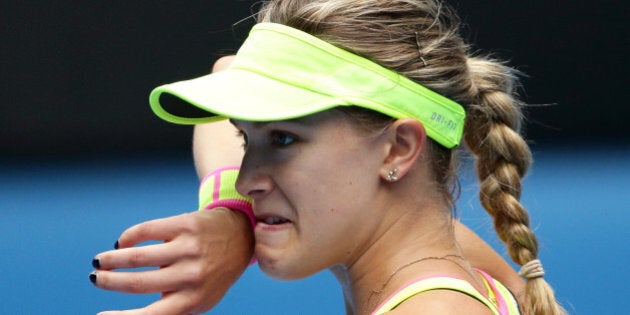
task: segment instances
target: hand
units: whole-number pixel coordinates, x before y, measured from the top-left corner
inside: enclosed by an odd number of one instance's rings
[[[244,271],[252,258],[254,242],[248,220],[243,214],[224,208],[217,208],[211,210],[197,211],[172,217],[148,221],[134,226],[125,231],[118,240],[119,249],[101,253],[95,256],[94,266],[98,268],[90,277],[98,288],[129,293],[149,293],[162,292],[161,299],[141,309],[105,312],[99,314],[197,314],[205,312],[215,306]],[[118,272],[113,269],[145,267],[158,265],[159,269],[133,272]],[[164,240],[163,244],[132,247],[147,240]]]

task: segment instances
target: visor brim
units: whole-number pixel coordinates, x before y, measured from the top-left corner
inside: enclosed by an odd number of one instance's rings
[[[227,118],[251,121],[271,121],[291,119],[301,117],[319,112],[341,105],[348,105],[347,101],[267,78],[252,72],[235,69],[229,69],[189,80],[174,83],[161,86],[152,91],[150,98],[151,107],[160,118],[173,123],[184,124],[194,124],[214,121]],[[202,110],[197,112],[181,106],[194,106]],[[166,94],[176,98],[165,97]]]

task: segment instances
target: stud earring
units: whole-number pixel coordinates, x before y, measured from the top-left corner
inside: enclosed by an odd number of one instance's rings
[[[387,175],[387,179],[389,182],[393,182],[398,180],[398,175],[397,177],[398,170],[399,169],[395,168],[391,170],[390,170]]]

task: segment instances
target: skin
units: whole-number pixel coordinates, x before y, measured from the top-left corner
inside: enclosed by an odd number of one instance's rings
[[[444,272],[464,278],[480,291],[485,292],[482,282],[464,258],[455,241],[448,206],[443,204],[431,179],[430,169],[423,153],[426,136],[423,126],[416,120],[409,119],[399,120],[380,134],[365,134],[339,111],[331,110],[295,120],[268,123],[234,122],[246,137],[245,153],[237,186],[240,193],[253,198],[254,212],[260,221],[255,230],[256,245],[255,250],[261,269],[270,276],[282,279],[298,279],[335,266],[343,278],[342,285],[348,288],[346,298],[353,313],[366,314],[402,285],[416,278]],[[445,314],[455,314],[465,308],[469,314],[490,314],[489,310],[468,295],[447,291],[412,297],[406,302],[417,315],[421,304],[426,313],[438,310]],[[398,168],[400,180],[393,183],[386,181],[388,170]],[[402,269],[398,268],[425,257],[443,257],[450,254],[451,259],[426,259]],[[380,288],[382,292],[376,296],[371,292]]]
[[[212,211],[197,211],[176,216],[144,222],[128,229],[119,236],[120,249],[101,253],[96,256],[100,263],[100,267],[96,273],[97,277],[96,284],[99,288],[128,293],[151,293],[162,292],[161,299],[143,308],[132,310],[104,312],[98,314],[195,314],[202,313],[215,306],[248,265],[253,245],[253,239],[247,219],[232,210],[218,208]],[[135,268],[147,266],[161,266],[153,271],[126,272],[114,271],[120,268]],[[149,240],[163,240],[164,244],[136,247],[134,245]]]
[[[132,293],[144,293],[163,292],[161,299],[140,309],[104,312],[100,314],[196,314],[204,312],[214,307],[245,269],[253,253],[254,239],[247,218],[241,213],[222,208],[218,208],[211,211],[196,211],[181,215],[144,222],[130,228],[119,236],[120,249],[97,254],[95,258],[99,260],[96,286],[104,289]],[[243,157],[242,141],[236,135],[236,129],[226,121],[195,126],[193,149],[196,169],[201,178],[214,169],[228,165],[239,165]],[[475,234],[458,222],[454,222],[454,232],[463,255],[475,266],[489,272],[514,292],[521,292],[524,286],[523,282],[502,258]],[[357,311],[351,298],[353,288],[347,267],[341,263],[329,267],[342,284],[348,315]],[[301,273],[294,271],[280,273],[274,276],[281,278],[299,277],[325,264],[311,265]],[[141,267],[146,266],[162,266],[158,270],[134,272],[119,272],[114,269]],[[231,62],[232,55],[218,60],[212,71],[222,70]],[[133,246],[148,240],[163,240],[163,244],[137,247]],[[441,291],[420,295],[428,297],[432,294],[449,294]],[[259,250],[264,251],[262,243]],[[396,286],[392,282],[387,286]],[[397,311],[403,311],[402,305]]]
[[[103,289],[129,293],[152,293],[163,292],[160,300],[139,309],[103,312],[98,314],[198,314],[208,311],[218,303],[230,287],[246,269],[253,254],[254,239],[248,219],[244,214],[224,208],[215,208],[210,211],[196,211],[176,216],[147,221],[131,227],[122,233],[118,240],[120,249],[99,253],[95,257],[101,265],[96,271],[97,279],[95,286]],[[226,121],[210,124],[196,125],[193,139],[193,151],[196,169],[200,179],[216,168],[230,165],[239,165],[243,155],[241,141],[236,135],[236,130]],[[120,272],[115,269],[143,267],[148,266],[161,266],[158,270],[135,272]],[[135,245],[150,240],[161,240],[163,244],[134,247]],[[223,59],[216,62],[213,71],[225,68],[227,59]]]
[[[378,199],[373,188],[360,184],[366,181],[378,182],[378,178],[374,178],[362,170],[376,168],[375,159],[359,159],[355,157],[368,155],[376,149],[377,139],[356,136],[340,119],[331,117],[331,111],[301,119],[281,122],[263,123],[252,123],[240,122],[236,124],[247,136],[247,144],[237,188],[243,194],[251,197],[254,202],[255,214],[259,222],[255,229],[256,251],[261,269],[272,277],[286,280],[302,278],[341,261],[335,260],[344,255],[343,263],[354,261],[359,250],[349,237],[345,244],[342,236],[347,233],[346,228],[353,222],[358,226],[362,225],[353,209],[363,209],[367,218],[374,207],[371,203]],[[374,229],[367,227],[357,228],[352,233],[366,235]],[[274,218],[281,218],[291,221],[284,224],[266,224]],[[341,187],[346,195],[338,193]],[[365,225],[373,220],[365,220]]]

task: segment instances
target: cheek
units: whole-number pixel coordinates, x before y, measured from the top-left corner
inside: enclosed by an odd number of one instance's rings
[[[356,201],[355,198],[366,193],[372,193],[378,183],[378,170],[379,162],[374,157],[374,153],[364,147],[345,144],[337,144],[342,148],[324,150],[318,155],[313,154],[309,160],[304,163],[303,167],[307,176],[304,180],[309,186],[307,190],[320,196],[321,201],[342,199],[347,202]]]
[[[373,166],[362,159],[357,159],[357,155],[348,155],[348,157],[338,154],[323,156],[321,161],[327,162],[311,162],[303,174],[302,180],[291,185],[294,192],[293,196],[300,196],[294,200],[296,207],[301,210],[300,217],[309,217],[309,224],[316,223],[319,227],[334,226],[342,225],[352,221],[353,217],[367,210],[372,203],[377,191],[379,180]]]
[[[282,163],[277,171],[283,173],[279,178],[286,180],[282,188],[295,207],[303,212],[317,213],[321,219],[363,209],[368,206],[375,196],[379,184],[378,169],[380,165],[379,156],[373,147],[356,137],[337,137],[333,143],[327,140],[318,142],[304,147],[296,154]],[[321,139],[335,139],[331,135]],[[300,212],[300,217],[307,214]]]

